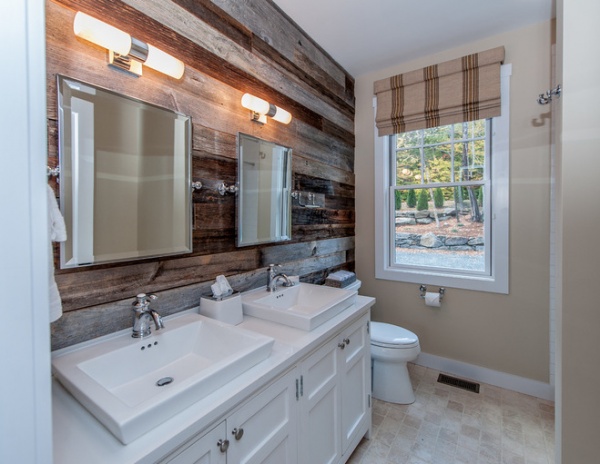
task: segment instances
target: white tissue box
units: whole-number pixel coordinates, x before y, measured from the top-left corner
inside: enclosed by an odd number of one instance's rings
[[[239,292],[235,292],[231,295],[220,298],[216,298],[211,295],[202,295],[200,301],[200,314],[213,319],[233,325],[237,325],[243,321],[243,316],[241,295]]]

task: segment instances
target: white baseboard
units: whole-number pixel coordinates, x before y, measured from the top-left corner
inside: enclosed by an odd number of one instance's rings
[[[554,386],[546,383],[482,367],[422,352],[418,357],[414,363],[421,366],[431,368],[439,371],[514,391],[537,397],[546,400],[554,401]]]

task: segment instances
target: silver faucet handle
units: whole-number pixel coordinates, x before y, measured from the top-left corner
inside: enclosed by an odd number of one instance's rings
[[[282,267],[281,264],[269,264],[268,269],[268,273],[270,277],[272,277],[274,276],[276,272],[275,270],[276,268],[280,268]]]
[[[133,302],[132,305],[139,308],[140,307],[146,307],[146,309],[149,305],[151,300],[154,300],[158,298],[155,294],[150,293],[150,294],[141,293],[136,296],[136,301]]]

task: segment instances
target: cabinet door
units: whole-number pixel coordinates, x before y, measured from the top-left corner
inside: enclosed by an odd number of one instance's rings
[[[340,370],[342,397],[341,417],[342,437],[342,448],[345,452],[350,445],[355,446],[363,435],[368,431],[371,426],[370,401],[370,337],[368,331],[368,316],[361,319],[342,332],[342,342],[344,346],[340,358],[341,365]]]
[[[339,416],[341,403],[339,377],[338,373],[339,363],[338,358],[341,350],[338,346],[337,337],[320,348],[301,363],[300,392],[299,412],[300,416],[299,461],[303,464],[324,464],[338,462],[341,456],[341,437]]]
[[[297,462],[296,370],[293,370],[251,399],[239,409],[227,418],[227,434],[230,444],[227,455],[228,463],[232,464],[293,464]]]
[[[219,442],[227,439],[225,422],[224,421],[208,433],[176,451],[165,459],[160,463],[179,464],[226,464],[227,460],[225,451],[221,451]]]

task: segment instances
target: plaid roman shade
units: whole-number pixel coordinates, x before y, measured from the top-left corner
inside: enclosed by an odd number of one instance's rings
[[[493,117],[500,115],[500,67],[505,55],[504,46],[493,49],[383,79],[374,83],[374,89],[377,100],[376,124],[380,136]]]

